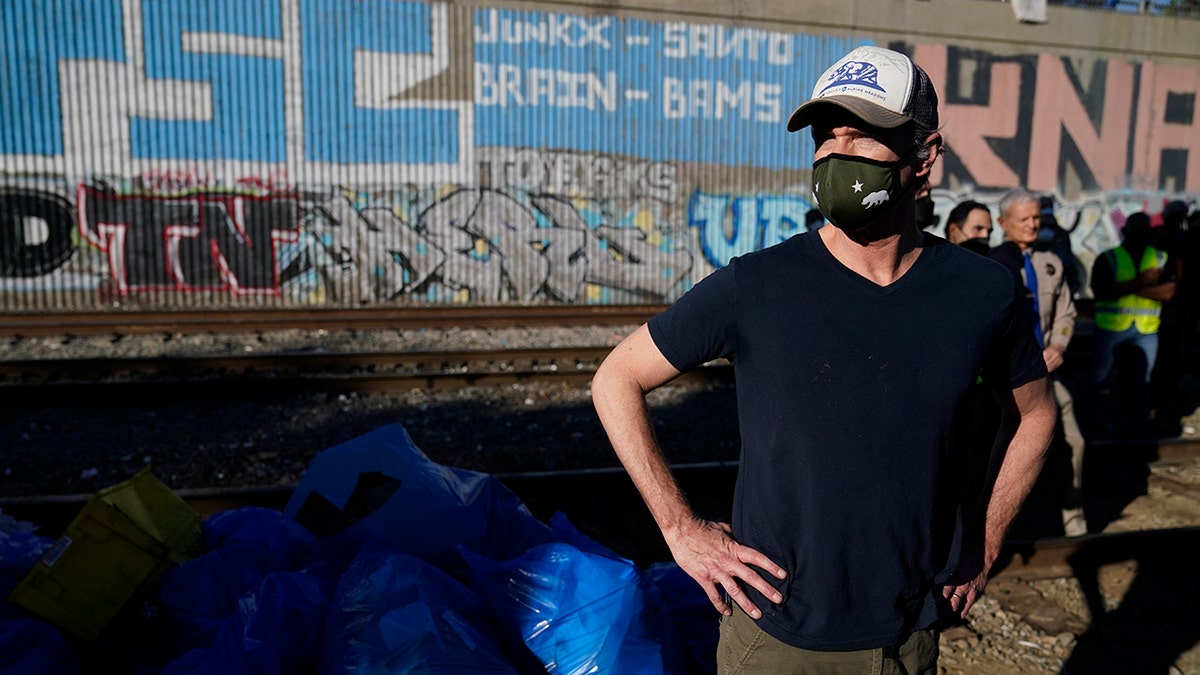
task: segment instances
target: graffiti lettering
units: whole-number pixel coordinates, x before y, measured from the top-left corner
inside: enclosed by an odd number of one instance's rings
[[[480,171],[481,182],[485,185],[500,188],[514,188],[529,192],[563,196],[584,196],[599,200],[647,197],[663,203],[674,204],[678,198],[678,187],[675,177],[675,168],[672,164],[652,162],[631,162],[605,156],[571,153],[523,151],[509,154],[494,153],[490,161],[481,162]]]
[[[327,220],[322,225],[314,224],[310,234],[321,240],[330,257],[316,266],[331,300],[357,303],[391,299],[426,284],[445,260],[446,254],[418,232],[407,225],[390,210],[382,207],[370,207],[357,212],[346,198],[337,198],[315,209]]]
[[[1131,136],[1134,145],[1130,173],[1141,178],[1140,184],[1129,186],[1139,189],[1171,192],[1200,191],[1200,119],[1195,114],[1195,103],[1200,94],[1200,72],[1194,67],[1143,63],[1136,114],[1137,126]]]
[[[914,51],[914,59],[921,63],[944,96],[942,108],[946,140],[951,151],[944,165],[935,167],[932,183],[952,189],[961,184],[988,190],[1021,185],[1033,190],[1069,195],[1114,190],[1159,190],[1170,193],[1200,190],[1200,121],[1192,113],[1192,103],[1200,93],[1200,75],[1195,68],[1098,59],[1081,67],[1069,59],[1047,55],[998,56],[988,52],[943,45],[919,45]]]
[[[613,45],[605,33],[611,26],[612,20],[609,16],[595,19],[561,14],[534,15],[533,19],[528,21],[506,16],[502,18],[497,10],[492,9],[481,13],[481,18],[475,26],[474,36],[477,43],[485,44],[489,43],[520,44],[532,43],[550,46],[583,47],[593,44],[606,49]]]
[[[664,78],[662,98],[663,104],[663,116],[668,119],[696,118],[701,119],[722,119],[728,116],[763,122],[777,122],[781,120],[781,105],[782,86],[774,83],[742,81],[736,85],[730,85],[722,81],[696,80],[685,81],[675,78]]]
[[[688,224],[699,231],[701,249],[706,260],[715,267],[723,267],[734,257],[779,243],[798,233],[806,231],[805,215],[812,205],[808,200],[799,197],[767,195],[759,197],[735,197],[708,194],[697,191],[692,197],[688,211]]]
[[[649,243],[646,233],[638,228],[621,228],[602,223],[593,231],[588,225],[589,219],[570,204],[553,197],[532,198],[525,204],[509,195],[490,190],[475,191],[461,190],[422,213],[420,226],[427,236],[444,250],[459,254],[446,260],[445,281],[472,290],[472,297],[498,300],[508,296],[527,302],[543,295],[566,302],[583,302],[583,282],[619,289],[644,297],[664,298],[691,269],[691,259],[686,250],[660,248]]]
[[[475,67],[475,104],[482,106],[497,106],[501,107],[518,106],[599,109],[614,111],[617,105],[618,90],[616,73],[610,71],[601,75],[591,73],[542,68],[521,69],[517,66],[505,64],[496,65],[477,63]]]
[[[1111,189],[1120,186],[1126,173],[1126,138],[1130,125],[1132,109],[1128,100],[1115,95],[1103,97],[1080,90],[1077,76],[1069,61],[1044,54],[1038,57],[1035,100],[1060,100],[1060,105],[1052,106],[1034,115],[1029,146],[1037,151],[1038,159],[1029,163],[1027,184],[1032,190],[1053,191],[1059,187],[1059,176],[1066,177],[1069,166],[1081,176],[1081,182],[1090,189],[1096,186]],[[1135,70],[1131,64],[1110,60],[1095,64],[1090,92],[1132,92]],[[1060,92],[1075,92],[1078,96],[1061,96]]]
[[[711,59],[732,59],[754,61],[762,60],[775,65],[792,65],[793,51],[793,35],[748,28],[729,28],[718,25],[696,25],[681,23],[667,23],[663,30],[663,56],[678,59],[700,57]]]
[[[122,293],[159,289],[183,291],[226,290],[236,295],[278,294],[278,244],[298,238],[296,198],[289,197],[252,197],[213,194],[179,197],[118,196],[82,186],[78,193],[78,230],[87,241],[107,254],[110,273],[117,289]]]
[[[487,189],[457,189],[447,194],[377,194],[373,200],[360,194],[359,207],[343,196],[310,206],[302,249],[288,250],[282,265],[288,294],[299,299],[314,298],[344,302],[378,302],[408,295],[443,301],[522,301],[595,302],[612,293],[626,294],[643,301],[668,299],[683,291],[681,283],[692,270],[692,256],[684,245],[665,235],[652,212],[643,208],[620,214],[610,213],[602,203],[551,195]],[[428,195],[434,199],[421,207]]]
[[[583,280],[597,286],[625,291],[642,300],[668,298],[693,268],[692,254],[684,248],[673,246],[654,227],[654,216],[647,211],[640,210],[622,219],[625,226],[615,226],[592,214],[581,213],[562,200],[554,199],[539,199],[534,201],[556,226],[588,234],[583,242],[587,246],[582,252],[587,267],[579,266],[575,273],[583,275]],[[560,250],[560,257],[565,254],[568,261],[574,263],[580,261],[580,253],[567,246]],[[589,232],[588,220],[595,220],[600,224]]]
[[[74,210],[66,199],[55,195],[17,189],[0,190],[0,277],[37,277],[52,272],[71,256],[75,248],[70,236],[74,223]]]

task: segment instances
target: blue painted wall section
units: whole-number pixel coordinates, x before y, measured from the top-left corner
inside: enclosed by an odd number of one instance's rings
[[[781,141],[780,129],[792,109],[811,88],[826,64],[824,55],[848,51],[854,43],[844,39],[777,32],[757,28],[651,22],[633,19],[479,8],[475,15],[475,90],[477,143],[484,146],[546,147],[628,155],[647,159],[783,169],[802,168],[812,145],[804,138],[799,149]]]
[[[94,59],[121,63],[125,61],[120,0],[60,0],[31,2],[10,0],[0,4],[0,41],[5,46],[0,51],[0,156],[21,154],[57,156],[63,153],[61,113],[61,97],[72,95],[59,89],[58,63],[64,59]]]
[[[359,50],[403,55],[431,53],[433,40],[430,4],[381,0],[301,0],[305,160],[341,163],[453,163],[459,161],[458,132],[459,119],[457,111],[432,108],[373,109],[355,105],[354,51]]]
[[[130,122],[132,156],[136,158],[201,160],[228,159],[274,163],[285,161],[283,65],[281,59],[231,54],[207,54],[185,51],[182,46],[185,33],[225,34],[276,41],[281,38],[281,17],[277,0],[157,0],[142,2],[145,74],[148,78],[204,82],[211,84],[213,113],[212,120],[163,120],[135,116]]]

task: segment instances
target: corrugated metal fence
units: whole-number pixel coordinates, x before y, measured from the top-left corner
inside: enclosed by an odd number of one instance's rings
[[[546,4],[530,10],[399,0],[9,0],[0,6],[0,311],[193,306],[351,306],[416,303],[632,303],[670,301],[735,255],[770,245],[805,230],[811,139],[785,133],[783,123],[829,63],[870,36],[769,26],[739,20],[682,20],[660,11],[627,15]],[[1162,158],[1149,185],[1134,185],[1127,170],[1111,181],[1086,144],[1080,151],[1054,163],[1064,165],[1041,190],[1075,198],[1060,202],[1061,217],[1083,219],[1076,243],[1112,241],[1113,210],[1187,193],[1200,176],[1179,171],[1169,143],[1137,154]],[[995,54],[973,46],[882,41],[928,59],[940,87],[955,79],[1004,86],[1006,65],[1039,64],[1044,54]],[[1033,107],[1013,105],[1021,137],[995,152],[1002,163],[1028,158],[1039,110],[1076,109],[1104,109],[1106,97],[1054,92],[1019,78],[1009,88],[1038,95]],[[992,201],[1013,180],[979,157],[952,157],[937,177],[939,213],[967,195]],[[959,133],[995,132],[994,121],[959,111]],[[1138,69],[1135,91],[1157,93],[1147,68]],[[1146,119],[1134,119],[1118,132],[1133,139]]]

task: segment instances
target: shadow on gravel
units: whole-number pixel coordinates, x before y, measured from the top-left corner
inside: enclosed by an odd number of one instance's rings
[[[1068,561],[1085,597],[1090,620],[1060,672],[1064,675],[1084,673],[1143,673],[1154,675],[1180,672],[1176,664],[1180,656],[1200,643],[1200,580],[1195,573],[1196,552],[1200,550],[1200,530],[1181,530],[1164,532],[1128,532],[1110,540],[1086,539]],[[1104,391],[1087,391],[1083,382],[1089,354],[1062,375],[1073,393],[1087,443],[1084,462],[1083,505],[1090,532],[1100,532],[1121,519],[1125,509],[1135,500],[1147,494],[1151,464],[1160,460],[1160,440],[1179,437],[1200,404],[1200,396],[1194,356],[1186,371],[1164,384],[1156,374],[1152,399],[1155,415],[1151,424],[1130,427],[1119,397],[1127,382],[1118,377],[1105,384]],[[1064,535],[1060,513],[1062,486],[1069,484],[1069,451],[1060,435],[1055,440],[1047,465],[1014,526],[1013,538],[1031,539]],[[1123,595],[1114,592],[1113,578],[1123,567],[1134,572]]]
[[[1088,630],[1077,639],[1075,648],[1060,672],[1064,675],[1082,673],[1135,673],[1153,675],[1181,672],[1175,664],[1181,655],[1200,642],[1200,580],[1195,573],[1195,552],[1200,549],[1200,530],[1175,531],[1171,536],[1153,539],[1144,536],[1136,545],[1112,545],[1108,542],[1085,542],[1069,561],[1083,590],[1091,617]],[[1130,562],[1136,563],[1136,577],[1114,607],[1106,606],[1100,581],[1104,566]]]
[[[1118,354],[1115,374],[1098,388],[1090,388],[1086,381],[1091,358],[1090,349],[1084,348],[1069,352],[1065,366],[1057,373],[1072,394],[1076,415],[1087,443],[1084,460],[1082,504],[1090,532],[1101,532],[1119,518],[1130,502],[1147,493],[1149,465],[1159,459],[1158,448],[1161,440],[1177,438],[1184,434],[1188,419],[1193,418],[1200,404],[1200,379],[1194,364],[1200,361],[1200,354],[1193,356],[1186,371],[1167,381],[1155,380],[1153,389],[1149,393],[1155,415],[1150,422],[1138,424],[1130,422],[1127,402],[1123,402],[1122,387],[1128,387],[1129,354]],[[1048,452],[1046,464],[1012,529],[1010,537],[1016,539],[1062,536],[1061,508],[1072,506],[1068,498],[1072,479],[1071,451],[1065,440],[1060,423]]]

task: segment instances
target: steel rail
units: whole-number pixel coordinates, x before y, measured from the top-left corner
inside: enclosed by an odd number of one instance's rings
[[[292,329],[359,330],[387,329],[532,327],[570,325],[637,325],[666,308],[660,304],[637,304],[633,305],[423,305],[359,308],[265,308],[194,310],[164,310],[64,311],[0,313],[0,336],[82,335],[176,333],[227,333],[273,331]]]
[[[523,348],[370,352],[311,351],[193,356],[172,356],[35,359],[0,362],[0,382],[55,378],[88,379],[140,376],[171,376],[210,373],[218,374],[367,372],[371,373],[441,371],[476,366],[508,367],[522,362],[533,368],[554,368],[562,364],[597,364],[611,351],[611,347],[547,347],[543,348]]]
[[[494,474],[543,520],[558,510],[567,514],[573,523],[603,543],[608,540],[624,542],[626,550],[620,552],[645,563],[669,560],[670,553],[624,471],[619,468]],[[1079,537],[1056,537],[1006,541],[991,576],[995,578],[1036,579],[1072,577],[1114,562],[1134,559],[1155,561],[1156,565],[1178,566],[1190,573],[1191,559],[1180,552],[1200,550],[1200,526],[1165,529],[1091,534]],[[184,489],[173,491],[203,517],[225,510],[253,506],[283,510],[292,494],[292,487],[265,487]],[[56,535],[76,516],[91,495],[82,494],[11,498],[0,498],[0,512],[39,526],[47,536]],[[737,466],[736,461],[675,465],[671,470],[689,494],[699,496],[698,509],[727,509]],[[711,517],[728,518],[722,510]]]
[[[232,385],[240,389],[381,392],[425,388],[453,388],[467,386],[498,386],[521,382],[549,382],[587,384],[611,347],[559,347],[545,348],[394,352],[298,352],[246,355],[57,359],[0,361],[0,399],[17,400],[40,397],[67,398],[73,397],[200,396],[210,393],[227,395]],[[684,375],[680,381],[691,382],[730,378],[732,374],[724,360]]]

